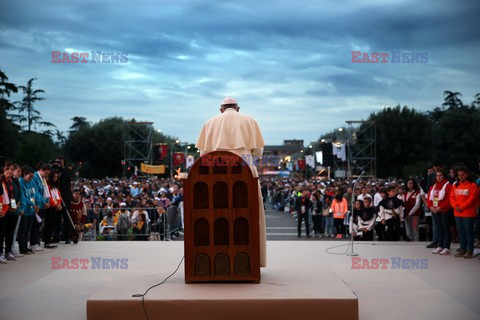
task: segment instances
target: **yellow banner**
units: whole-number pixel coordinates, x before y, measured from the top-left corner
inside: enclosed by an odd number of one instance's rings
[[[156,166],[144,164],[145,163],[141,163],[141,166],[140,171],[144,173],[151,174],[164,174],[165,172],[165,165],[156,165]]]

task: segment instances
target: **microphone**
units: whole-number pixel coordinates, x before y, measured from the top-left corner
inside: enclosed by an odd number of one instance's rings
[[[352,231],[351,234],[350,244],[351,248],[351,252],[346,255],[349,256],[358,256],[358,254],[353,251],[353,220],[354,200],[354,194],[352,194],[351,205],[352,210],[351,213],[349,224],[349,229]],[[355,192],[356,188],[357,185],[361,177],[365,174],[365,170],[362,170],[362,171],[355,182],[353,188],[353,193]]]

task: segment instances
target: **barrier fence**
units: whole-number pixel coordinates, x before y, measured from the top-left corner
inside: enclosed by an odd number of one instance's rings
[[[82,241],[100,241],[104,240],[109,241],[113,240],[120,241],[135,240],[170,241],[174,239],[176,234],[183,234],[183,202],[178,206],[172,206],[168,208],[162,213],[158,213],[157,208],[147,207],[121,207],[132,214],[137,211],[145,214],[145,233],[140,233],[134,230],[133,226],[137,221],[131,220],[128,229],[120,229],[117,220],[117,224],[105,224],[101,221],[86,223],[83,230],[79,230]],[[115,216],[120,210],[120,208],[100,210],[108,210],[112,211]],[[98,213],[93,212],[94,216],[98,221]],[[87,215],[92,215],[91,210]]]

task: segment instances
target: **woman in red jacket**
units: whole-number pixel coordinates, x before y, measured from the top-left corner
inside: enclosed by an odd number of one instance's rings
[[[437,227],[438,241],[438,247],[431,252],[434,254],[449,255],[450,253],[451,236],[449,228],[449,217],[452,213],[451,212],[450,196],[452,187],[447,178],[447,172],[444,170],[440,170],[436,172],[436,182],[430,189],[427,196],[427,205],[432,213],[433,221]]]
[[[456,257],[473,258],[474,240],[474,223],[476,216],[476,211],[478,204],[478,189],[468,168],[462,166],[462,167],[457,168],[457,174],[459,181],[453,185],[450,197],[450,201],[453,208],[458,232],[460,236],[460,248],[455,256]]]

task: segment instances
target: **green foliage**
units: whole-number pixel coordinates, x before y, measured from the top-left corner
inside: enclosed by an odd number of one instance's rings
[[[449,109],[439,121],[437,126],[435,126],[435,144],[437,151],[437,158],[441,160],[449,166],[457,162],[463,162],[472,168],[476,169],[476,163],[480,156],[480,107],[461,105],[463,106]]]
[[[25,132],[21,134],[21,139],[16,152],[13,158],[14,161],[22,165],[28,165],[34,168],[38,162],[47,162],[53,159],[57,156],[58,152],[55,145],[49,137],[43,134],[38,133],[34,132]]]
[[[102,120],[91,126],[83,126],[76,131],[70,133],[69,137],[65,144],[64,149],[68,158],[76,162],[83,162],[82,167],[85,166],[89,176],[98,177],[121,175],[121,160],[123,159],[124,143],[123,135],[124,129],[124,119],[117,117],[113,117]]]
[[[420,161],[429,158],[433,152],[432,135],[432,124],[426,115],[410,108],[398,106],[394,108],[386,108],[382,111],[371,115],[368,120],[375,121],[377,133],[377,175],[380,177],[394,176],[401,177],[403,173],[403,168],[407,165],[413,165]]]
[[[49,122],[43,121],[39,111],[34,108],[34,102],[45,100],[46,99],[37,95],[41,93],[45,93],[45,91],[40,89],[34,90],[33,87],[33,81],[37,79],[33,78],[28,81],[27,86],[18,86],[19,89],[23,90],[24,94],[23,100],[15,103],[18,105],[17,111],[18,109],[19,114],[15,116],[19,123],[27,122],[28,133],[29,131],[30,133],[33,125],[34,129],[37,125],[42,126],[51,127],[55,127],[55,125]],[[27,115],[21,115],[24,111]]]

